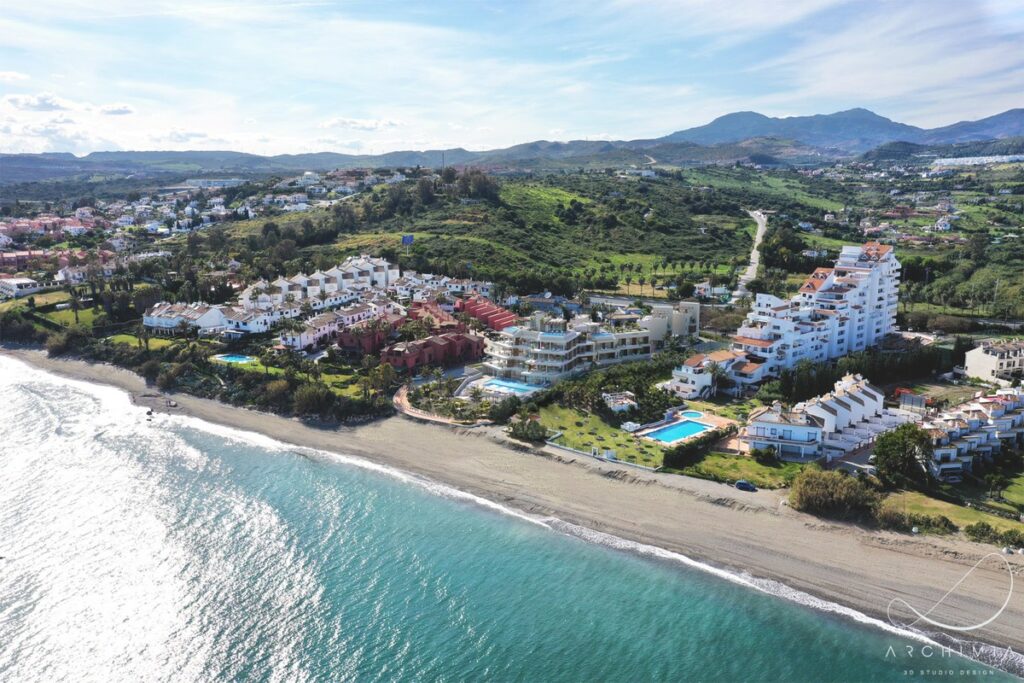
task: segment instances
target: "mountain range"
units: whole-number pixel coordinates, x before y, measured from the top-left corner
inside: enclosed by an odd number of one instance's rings
[[[416,166],[467,165],[545,169],[645,164],[692,165],[753,160],[760,163],[808,164],[860,155],[892,143],[906,143],[913,147],[894,147],[876,158],[892,158],[890,153],[925,150],[942,155],[956,155],[957,146],[975,148],[978,141],[1004,140],[999,149],[1023,150],[1024,140],[1006,140],[1024,135],[1024,108],[1013,109],[987,118],[928,129],[896,122],[865,109],[857,108],[830,114],[776,118],[753,112],[737,112],[718,117],[708,124],[671,133],[660,138],[622,141],[534,141],[506,148],[472,152],[461,148],[423,151],[398,151],[377,155],[354,155],[329,152],[267,156],[229,151],[133,151],[95,152],[79,158],[69,153],[20,154],[0,155],[0,184],[5,184],[91,175],[239,173],[252,174],[361,167]],[[952,146],[950,154],[944,154],[943,146]]]

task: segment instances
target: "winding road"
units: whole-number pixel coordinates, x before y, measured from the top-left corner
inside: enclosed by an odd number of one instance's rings
[[[740,275],[737,287],[732,296],[732,301],[736,302],[748,295],[747,284],[756,278],[760,262],[759,248],[763,240],[767,227],[767,216],[761,211],[748,211],[749,215],[756,221],[757,227],[751,252],[749,264],[744,272]]]

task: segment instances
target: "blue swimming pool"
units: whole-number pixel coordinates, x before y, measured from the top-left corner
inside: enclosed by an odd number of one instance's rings
[[[512,393],[522,396],[537,392],[541,387],[511,380],[494,378],[489,380],[484,383],[484,387],[493,391],[497,391],[507,393]]]
[[[704,431],[711,429],[710,426],[690,420],[683,420],[658,429],[644,435],[663,443],[671,443],[697,435]]]
[[[703,417],[703,413],[699,411],[693,410],[686,411],[680,412],[680,416],[687,418],[692,418],[694,419]]]
[[[228,363],[242,364],[252,362],[256,360],[254,357],[246,355],[236,354],[220,354],[213,357],[219,360]]]

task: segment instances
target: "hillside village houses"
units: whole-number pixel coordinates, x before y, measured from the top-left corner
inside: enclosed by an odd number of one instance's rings
[[[277,278],[273,282],[259,281],[244,288],[235,305],[175,304],[163,302],[151,307],[142,318],[144,326],[157,334],[175,334],[185,325],[203,335],[222,335],[232,338],[269,331],[281,320],[302,318],[305,310],[313,312],[300,329],[282,331],[280,341],[284,347],[300,350],[337,340],[365,349],[378,346],[377,340],[369,345],[354,331],[372,320],[381,320],[390,331],[406,318],[406,304],[435,301],[454,292],[490,291],[491,283],[452,279],[442,276],[409,272],[402,278],[398,266],[382,258],[360,255],[346,258],[343,262],[325,271]]]
[[[708,369],[725,363],[734,393],[740,394],[752,391],[756,385],[805,360],[813,362],[825,361],[869,348],[894,331],[898,300],[900,266],[890,246],[870,242],[860,246],[843,246],[833,268],[817,268],[792,298],[786,300],[767,294],[757,294],[752,309],[732,339],[731,355],[714,361],[703,359],[684,364],[672,375],[675,382],[665,386],[684,398],[695,398],[706,394],[710,384],[704,374]]]

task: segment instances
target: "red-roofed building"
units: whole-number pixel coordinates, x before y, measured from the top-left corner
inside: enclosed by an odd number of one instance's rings
[[[467,299],[456,300],[456,310],[463,311],[472,317],[479,320],[492,329],[500,331],[516,323],[517,317],[514,313],[496,305],[488,299],[478,296]]]
[[[412,371],[422,366],[429,365],[445,366],[473,361],[481,357],[484,351],[484,338],[477,334],[452,332],[432,336],[424,339],[394,344],[384,349],[381,354],[381,360],[390,364],[397,369]]]

